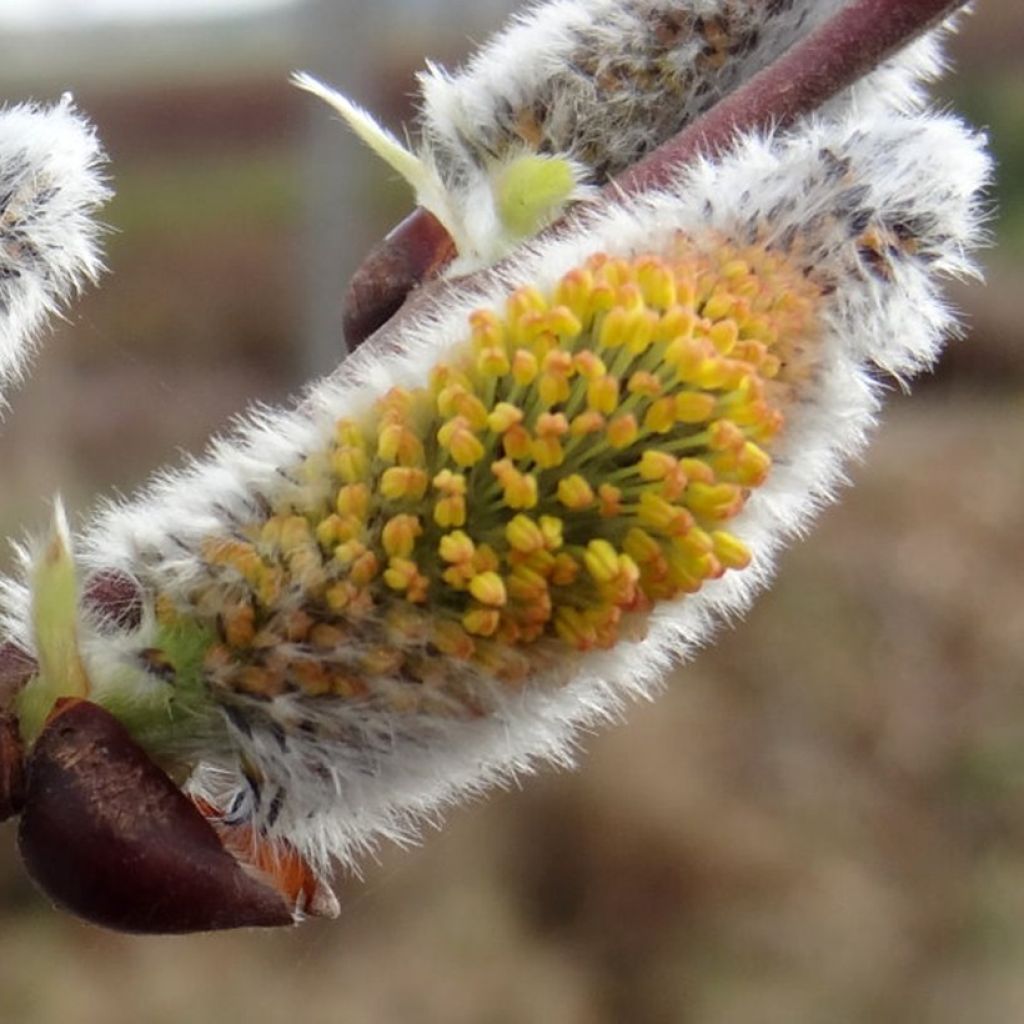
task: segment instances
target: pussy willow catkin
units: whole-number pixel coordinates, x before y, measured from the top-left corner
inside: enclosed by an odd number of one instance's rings
[[[568,761],[579,730],[620,710],[625,699],[658,686],[667,668],[708,640],[717,624],[740,613],[770,576],[776,551],[834,494],[846,458],[860,450],[877,411],[877,368],[906,379],[931,363],[954,322],[938,291],[943,275],[970,273],[969,251],[978,239],[978,191],[989,170],[982,142],[953,118],[883,112],[810,121],[791,136],[740,139],[731,154],[681,173],[673,188],[620,207],[593,208],[557,239],[521,251],[505,273],[474,294],[449,293],[429,313],[394,330],[388,349],[363,348],[291,410],[260,412],[205,459],[158,479],[145,495],[100,513],[75,542],[83,577],[103,573],[131,579],[142,613],[127,620],[82,606],[77,641],[90,690],[207,807],[271,840],[283,839],[324,870],[332,856],[349,861],[381,837],[404,839],[445,805],[547,760]],[[6,590],[6,629],[32,650],[32,591],[11,583]]]
[[[48,317],[88,281],[95,279],[101,266],[97,243],[99,232],[93,216],[109,194],[101,175],[103,155],[94,131],[77,112],[69,96],[50,107],[24,104],[0,109],[0,408],[2,412],[4,384],[20,377],[33,344]]]

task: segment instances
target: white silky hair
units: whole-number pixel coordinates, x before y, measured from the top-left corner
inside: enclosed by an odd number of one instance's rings
[[[102,231],[95,219],[96,210],[111,196],[102,175],[105,159],[93,128],[77,110],[69,94],[50,107],[27,103],[0,109],[0,413],[4,385],[19,381],[46,320],[101,273],[102,263],[98,242]]]
[[[783,252],[823,288],[818,310],[820,355],[813,379],[786,414],[786,427],[773,447],[773,470],[730,527],[754,552],[751,567],[705,584],[699,593],[655,607],[642,639],[623,639],[613,650],[567,656],[562,666],[512,694],[479,671],[495,710],[483,719],[466,721],[392,711],[351,701],[288,694],[265,702],[215,692],[229,707],[226,747],[196,739],[193,791],[251,814],[274,836],[286,838],[323,871],[335,857],[355,870],[359,856],[381,839],[407,842],[452,803],[513,780],[543,763],[572,764],[584,732],[622,714],[629,701],[656,693],[670,667],[692,656],[722,624],[737,619],[773,575],[776,554],[786,541],[806,531],[816,511],[836,497],[845,463],[863,449],[880,403],[880,370],[904,380],[932,363],[957,322],[941,296],[941,278],[974,274],[970,252],[982,239],[979,193],[990,173],[983,140],[952,117],[920,113],[906,116],[879,106],[869,114],[808,120],[799,133],[740,137],[728,155],[683,170],[671,188],[629,202],[582,209],[564,235],[521,249],[512,262],[473,292],[447,295],[421,316],[394,329],[386,352],[366,345],[289,410],[256,409],[203,458],[159,476],[139,498],[103,507],[75,543],[84,571],[118,570],[135,578],[149,601],[155,591],[182,594],[205,575],[200,543],[265,517],[267,503],[288,495],[288,474],[309,453],[326,448],[338,417],[357,417],[392,386],[422,387],[426,370],[464,343],[467,315],[481,306],[501,308],[509,291],[525,283],[550,290],[564,273],[597,252],[625,255],[671,250],[680,234],[698,247],[758,244]],[[122,665],[126,649],[153,643],[154,618],[148,608],[139,631],[114,642],[96,634],[82,644],[90,676],[99,680]],[[31,649],[25,587],[8,583],[5,596],[6,627]],[[242,778],[240,763],[255,766],[275,807],[272,821]],[[878,244],[865,250],[866,233]]]
[[[537,221],[538,231],[565,207],[594,198],[596,190],[685,127],[844,7],[847,0],[549,0],[521,11],[455,74],[431,63],[420,76],[419,142],[409,149],[362,108],[305,73],[293,77],[293,82],[332,105],[354,132],[412,186],[418,203],[435,214],[454,240],[459,255],[444,273],[456,277],[497,262],[522,240],[503,223],[495,190],[504,169],[530,152],[560,160],[571,173],[573,185],[566,198]],[[841,117],[852,110],[865,117],[876,107],[909,114],[927,101],[924,86],[943,70],[942,37],[955,27],[956,17],[919,39],[823,106],[817,116]]]
[[[470,244],[452,271],[456,275],[488,262],[493,220],[481,213],[493,166],[523,147],[526,121],[534,120],[532,147],[565,157],[590,174],[580,174],[581,184],[603,184],[686,126],[845,6],[849,0],[793,0],[780,3],[752,0],[554,0],[529,7],[471,57],[465,68],[453,74],[433,64],[418,77],[422,94],[420,154],[450,192],[449,206],[464,213],[460,233]],[[925,103],[924,83],[936,77],[943,67],[941,39],[954,24],[954,20],[926,35],[824,106],[819,115],[840,116],[852,108],[864,117],[877,106],[908,113]],[[711,36],[716,24],[729,26],[738,44],[718,61],[709,59],[703,31]],[[481,222],[485,232],[474,230],[473,218]]]

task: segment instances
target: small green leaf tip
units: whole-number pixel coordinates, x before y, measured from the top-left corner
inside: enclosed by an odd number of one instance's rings
[[[577,187],[577,177],[572,161],[562,158],[530,154],[519,157],[505,166],[495,178],[494,186],[496,203],[502,224],[511,236],[518,239],[530,237],[556,216],[572,197]]]
[[[90,691],[89,682],[78,648],[78,584],[67,521],[62,503],[58,498],[55,502],[50,535],[37,554],[30,571],[32,596],[31,610],[38,671],[19,697],[19,713],[22,735],[29,742],[36,737],[56,700],[61,697],[86,697]]]

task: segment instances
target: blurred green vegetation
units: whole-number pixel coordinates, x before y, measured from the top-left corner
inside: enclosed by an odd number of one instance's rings
[[[1003,70],[988,74],[982,72],[953,78],[943,89],[952,106],[972,123],[988,132],[997,169],[993,193],[997,215],[994,224],[999,260],[1016,262],[1024,259],[1024,78],[1019,69]]]

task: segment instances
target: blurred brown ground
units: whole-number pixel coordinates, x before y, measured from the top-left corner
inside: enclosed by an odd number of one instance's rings
[[[351,1024],[869,1024],[1004,1024],[1024,1020],[1024,353],[1019,279],[1024,251],[1024,91],[1020,55],[1024,37],[1018,0],[984,0],[957,48],[961,70],[944,89],[957,105],[991,128],[1002,165],[996,247],[987,255],[991,285],[956,288],[969,331],[915,396],[893,401],[852,489],[783,560],[777,584],[743,623],[670,681],[658,701],[631,708],[627,723],[590,739],[576,774],[549,774],[457,812],[417,850],[384,850],[362,879],[341,879],[342,918],[287,933],[140,939],[105,934],[51,911],[25,881],[9,824],[0,834],[0,1022],[79,1024],[335,1021]],[[82,510],[103,493],[135,486],[154,467],[195,449],[252,399],[281,400],[299,385],[300,183],[295,164],[306,107],[277,74],[249,73],[229,82],[75,88],[111,150],[118,197],[109,209],[111,274],[49,342],[0,433],[4,486],[0,525],[7,534],[44,522],[48,497],[59,488]],[[402,51],[379,77],[380,104],[397,124],[419,53]],[[380,231],[402,210],[402,190],[385,182],[367,197]]]

